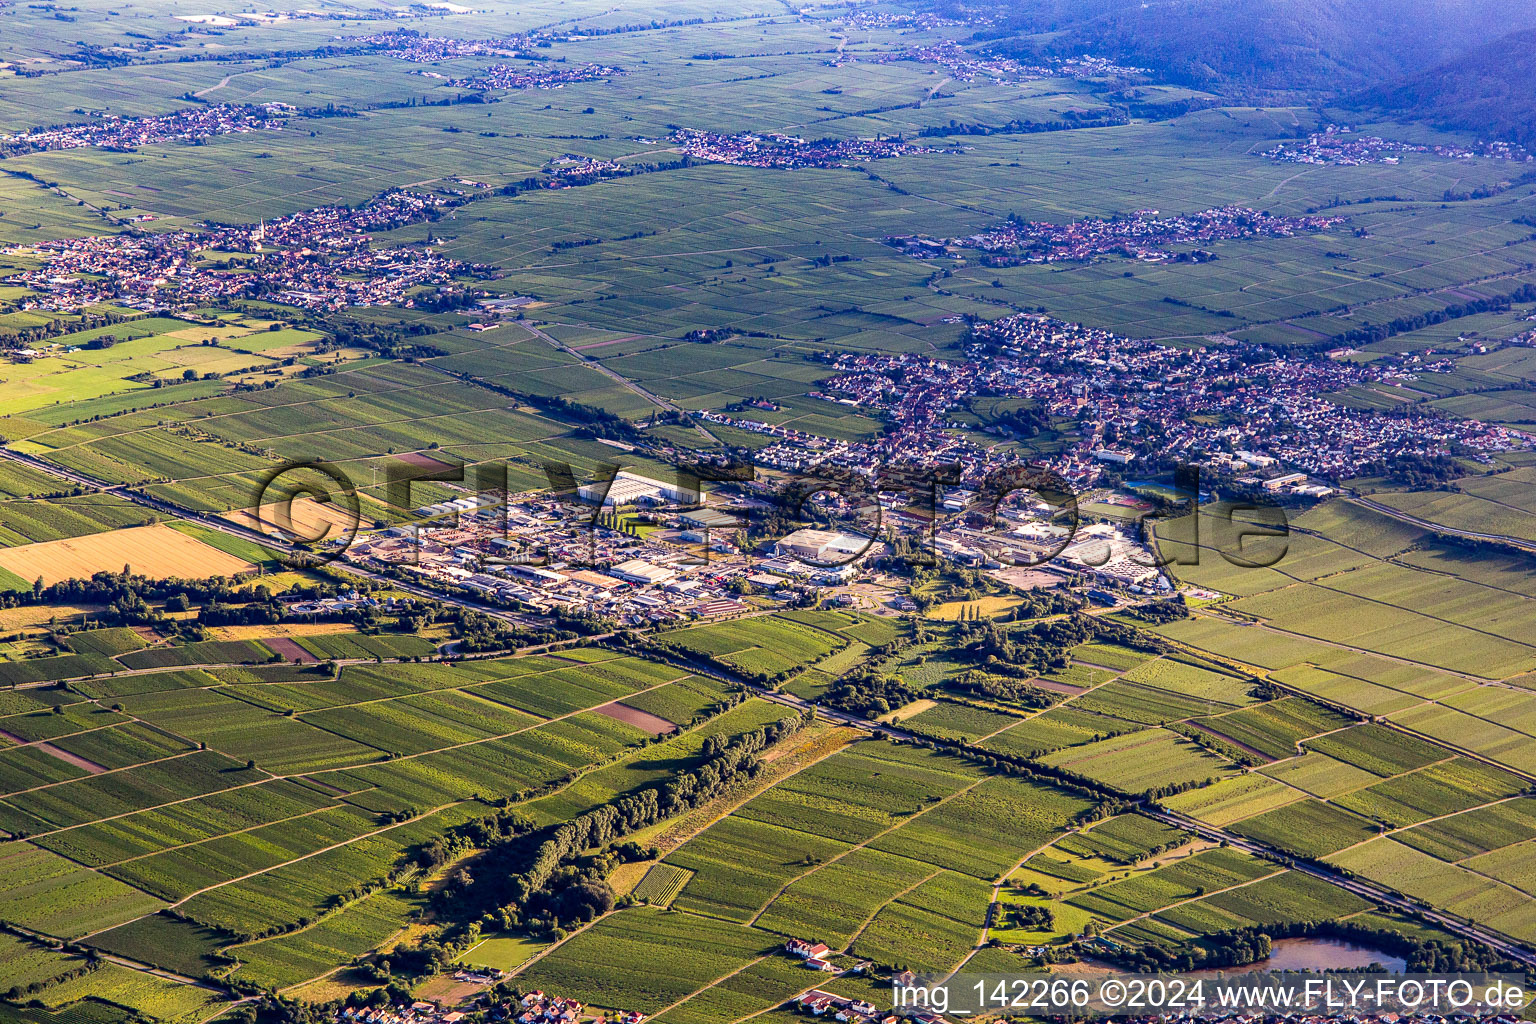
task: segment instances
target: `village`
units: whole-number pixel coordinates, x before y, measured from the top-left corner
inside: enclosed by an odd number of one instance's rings
[[[140,146],[177,141],[194,141],[224,135],[278,130],[286,126],[289,118],[298,114],[298,109],[287,103],[270,102],[254,105],[225,104],[190,108],[163,115],[135,118],[107,115],[95,121],[60,126],[40,127],[13,134],[0,134],[0,157],[40,151],[93,147],[115,150],[131,150]]]
[[[378,53],[412,63],[427,64],[443,60],[462,58],[503,58],[525,56],[539,43],[553,37],[539,31],[491,39],[464,39],[434,36],[412,29],[397,29],[364,35],[336,36],[334,40],[352,49]]]
[[[755,454],[759,464],[791,472],[829,464],[868,474],[890,465],[957,465],[960,485],[972,486],[1003,467],[1029,465],[1054,472],[1075,489],[1094,487],[1108,472],[1172,461],[1202,466],[1238,486],[1315,501],[1336,493],[1337,482],[1388,460],[1431,456],[1449,449],[1487,460],[1491,453],[1530,447],[1530,436],[1514,428],[1465,419],[1385,416],[1325,398],[1356,386],[1388,391],[1410,387],[1419,374],[1448,371],[1452,362],[1429,353],[1414,353],[1368,363],[1348,361],[1343,351],[1313,356],[1264,352],[1261,360],[1222,346],[1174,348],[1028,313],[973,326],[967,361],[948,361],[906,354],[858,354],[833,357],[834,375],[813,396],[885,418],[893,425],[883,436],[865,441],[835,440],[741,414],[698,412],[700,419],[775,438]],[[1050,456],[1026,456],[1013,447],[963,428],[952,414],[978,395],[1029,399],[1044,419],[1037,425],[998,423],[989,432],[1014,441],[1054,420],[1071,419],[1077,426],[1065,447]]]
[[[1204,262],[1216,258],[1211,252],[1174,250],[1176,246],[1240,239],[1291,237],[1298,234],[1326,231],[1344,222],[1342,216],[1280,216],[1240,206],[1223,206],[1185,215],[1162,217],[1158,210],[1146,209],[1106,219],[1086,218],[1066,225],[1013,218],[988,231],[961,238],[936,240],[915,236],[893,236],[886,241],[895,248],[920,258],[933,258],[971,249],[985,253],[982,265],[998,267],[1064,261],[1089,261],[1114,254],[1147,262],[1177,261]]]
[[[939,148],[914,143],[898,137],[883,137],[876,139],[832,139],[810,140],[775,133],[759,134],[748,133],[728,134],[692,129],[677,129],[671,137],[683,154],[693,159],[748,167],[784,169],[841,167],[849,164],[913,154],[941,152]]]
[[[1329,124],[1322,131],[1310,133],[1302,143],[1282,143],[1260,154],[1276,162],[1322,165],[1354,166],[1399,163],[1404,154],[1415,153],[1456,160],[1468,160],[1478,157],[1523,162],[1536,161],[1536,157],[1520,145],[1503,141],[1482,141],[1469,145],[1439,144],[1429,145],[1390,140],[1378,136],[1357,134],[1350,126]]]
[[[1114,79],[1135,77],[1147,74],[1147,69],[1120,64],[1108,59],[1087,54],[1065,57],[1045,57],[1033,63],[966,50],[951,39],[881,54],[874,58],[873,63],[903,61],[938,65],[953,79],[965,83],[984,77],[998,84],[1018,84],[1050,78],[1083,79]]]
[[[649,1017],[639,1011],[594,1007],[575,999],[537,989],[520,991],[503,970],[460,968],[452,977],[474,992],[448,1008],[424,999],[396,1005],[343,1006],[329,1018],[336,1024],[459,1024],[467,1019],[495,1024],[643,1024]],[[902,969],[889,978],[892,1009],[869,1000],[809,986],[782,1006],[800,1016],[849,1024],[944,1024],[948,1021],[976,1017],[976,1010],[953,1007],[947,994],[943,1000],[926,999],[929,980]],[[1348,1015],[1320,1012],[1312,1005],[1295,1009],[1227,1005],[1225,1000],[1200,994],[1197,1004],[1182,1009],[1175,1019],[1194,1021],[1220,1021],[1232,1024],[1326,1024],[1340,1020],[1397,1024],[1411,1020],[1434,1024],[1478,1021],[1482,1024],[1518,1024],[1521,1018],[1513,1011],[1470,1013],[1395,1012],[1386,1007],[1367,1007]],[[801,961],[808,971],[839,977],[869,975],[874,965],[837,952],[817,941],[791,938],[780,947],[782,955]],[[1089,1013],[1096,1016],[1111,1016],[1125,1024],[1162,1024],[1171,1018],[1168,1013],[1116,1013],[1110,1005],[1097,1004]],[[947,986],[957,992],[986,975],[957,974],[947,977]],[[1008,1019],[1010,1015],[998,1009],[982,1009],[982,1019]],[[1237,992],[1252,999],[1264,998],[1257,992],[1239,988]],[[1087,946],[1114,943],[1095,938]],[[1241,972],[1231,979],[1233,985],[1242,985]],[[1311,1005],[1322,1000],[1313,995]]]
[[[502,970],[460,968],[452,977],[475,993],[447,1008],[423,999],[395,1006],[343,1006],[330,1017],[337,1024],[458,1024],[473,1012],[475,1020],[505,1024],[644,1024],[648,1016],[633,1010],[597,1008],[564,996],[537,989],[503,995],[504,989],[490,986],[511,984]],[[786,1004],[808,1016],[829,1018],[843,1024],[895,1024],[903,1018],[864,999],[846,997],[811,987]],[[823,973],[834,977],[867,975],[873,965],[835,952],[821,942],[791,939],[780,948],[783,955],[802,962],[809,973]],[[914,1014],[904,1015],[916,1024],[941,1024],[943,1019],[922,1008]],[[911,980],[910,971],[897,978]]]
[[[538,65],[514,65],[498,63],[489,66],[480,74],[465,78],[449,80],[449,84],[460,87],[484,90],[551,89],[574,83],[606,80],[626,74],[623,68],[589,63]]]

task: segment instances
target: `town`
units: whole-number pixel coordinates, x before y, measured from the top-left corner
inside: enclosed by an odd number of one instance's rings
[[[457,196],[395,189],[358,208],[326,206],[252,225],[73,238],[4,250],[38,260],[41,266],[8,277],[5,283],[24,286],[33,292],[21,304],[22,309],[79,310],[110,299],[141,310],[173,310],[245,296],[260,296],[307,309],[334,310],[352,306],[410,303],[408,294],[419,287],[443,286],[466,274],[488,274],[488,270],[443,257],[430,247],[370,248],[370,233],[434,217],[459,201]],[[199,252],[222,257],[199,263]]]
[[[913,456],[957,460],[968,477],[981,477],[996,467],[980,445],[957,446],[945,414],[979,393],[1032,399],[1044,414],[1076,420],[1078,439],[1045,464],[1075,485],[1093,485],[1107,466],[1124,466],[1154,455],[1227,471],[1241,482],[1276,489],[1270,478],[1291,478],[1281,487],[1317,498],[1332,491],[1293,476],[1297,470],[1334,482],[1389,460],[1429,456],[1450,449],[1477,455],[1530,447],[1531,439],[1521,431],[1471,420],[1393,417],[1349,407],[1324,397],[1362,384],[1392,388],[1410,383],[1417,374],[1449,367],[1450,362],[1415,355],[1364,363],[1320,356],[1237,351],[1227,346],[1174,347],[1129,338],[1036,314],[1021,314],[973,326],[967,362],[954,362],[907,355],[864,354],[838,357],[833,364],[843,373],[823,383],[826,394],[889,417],[895,428],[865,451],[852,446],[826,452],[826,458],[877,466]]]

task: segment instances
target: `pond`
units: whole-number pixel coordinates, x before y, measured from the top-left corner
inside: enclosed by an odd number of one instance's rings
[[[1252,966],[1268,970],[1363,969],[1376,962],[1394,973],[1404,973],[1407,963],[1401,958],[1370,947],[1338,939],[1312,937],[1279,939],[1274,942],[1270,958]]]

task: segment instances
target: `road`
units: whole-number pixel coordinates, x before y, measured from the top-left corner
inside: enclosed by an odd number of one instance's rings
[[[1426,917],[1449,932],[1480,942],[1512,959],[1536,969],[1536,953],[1511,942],[1482,927],[1419,905],[1380,886],[1309,863],[1295,862],[1294,869],[1320,878],[1369,900]],[[146,507],[273,548],[293,552],[292,546],[209,514],[186,509],[159,498],[96,480],[0,445],[0,456],[96,491],[119,494]],[[822,707],[788,693],[771,690],[721,672],[711,667],[672,655],[665,659],[683,663],[690,671],[745,688],[760,697],[801,712],[812,711],[831,722],[908,741],[925,739],[903,729],[838,710]],[[538,625],[538,620],[464,598],[453,597],[339,561],[334,567],[432,600],[474,610],[521,625]],[[1268,857],[1286,857],[1280,851],[1174,813],[1147,807],[1142,810],[1148,815],[1211,840]],[[1507,541],[1513,538],[1456,531],[1420,520],[1420,524],[1474,538]],[[1365,499],[1352,499],[1397,518],[1413,522],[1414,518]],[[564,349],[562,344],[535,330],[549,341]]]
[[[1294,869],[1330,883],[1365,899],[1400,910],[1421,915],[1451,933],[1477,941],[1528,967],[1536,967],[1536,952],[1512,942],[1495,933],[1456,917],[1426,907],[1375,884],[1308,862],[1287,859]],[[1208,840],[1227,843],[1232,847],[1254,854],[1271,857],[1282,855],[1261,843],[1202,823],[1183,815],[1148,806],[1138,809],[1145,815],[1197,834]]]
[[[1435,532],[1468,539],[1489,541],[1508,545],[1530,554],[1536,554],[1536,544],[1527,539],[1510,536],[1463,530],[1418,517],[1365,497],[1356,496],[1347,500],[1406,523],[1428,529]]]
[[[116,495],[170,517],[192,521],[210,529],[256,543],[266,548],[292,555],[300,553],[292,544],[229,521],[217,515],[190,509],[119,484],[110,484],[0,445],[0,458],[19,463],[97,492]],[[329,563],[335,569],[426,599],[479,612],[523,627],[540,628],[548,623],[535,616],[523,615],[470,599],[448,595],[428,587],[395,578],[342,560]]]
[[[1326,881],[1373,902],[1423,916],[1449,932],[1484,944],[1515,961],[1536,969],[1536,952],[1511,941],[1494,932],[1454,916],[1428,908],[1376,884],[1310,863],[1297,861],[1283,852],[1242,836],[1226,832],[1183,815],[1146,805],[1137,809],[1142,813],[1215,842],[1224,842],[1250,853],[1290,863],[1294,869]],[[834,722],[871,732],[879,731],[895,739],[929,740],[896,727],[832,709],[816,706],[793,695],[764,689],[705,667],[693,666],[694,670],[720,680],[745,686],[758,696],[798,710],[814,709],[820,716]]]
[[[670,401],[662,398],[637,383],[607,367],[599,360],[588,356],[526,321],[520,321],[518,325],[554,347],[608,377],[618,384],[664,411],[687,415],[685,411]],[[695,423],[694,428],[698,433],[713,444],[722,444],[721,440],[702,425]]]
[[[237,1002],[221,1007],[220,1012],[240,1003],[252,1001],[255,997],[238,998],[234,992],[223,987],[157,967],[151,964],[121,955],[97,950],[98,954],[103,960],[119,966],[180,984],[201,989],[234,999]],[[34,940],[61,949],[66,943],[55,936],[35,931],[18,925],[10,924],[7,929],[29,937]]]

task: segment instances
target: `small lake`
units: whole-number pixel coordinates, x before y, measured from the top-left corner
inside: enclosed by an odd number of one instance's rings
[[[1334,938],[1282,938],[1274,941],[1271,955],[1264,960],[1239,968],[1226,969],[1228,973],[1256,970],[1274,971],[1283,970],[1306,971],[1364,969],[1376,962],[1392,973],[1403,973],[1406,968],[1405,960],[1377,949]],[[1192,972],[1199,975],[1215,975],[1215,969]]]
[[[1189,973],[1196,977],[1214,977],[1219,974],[1236,974],[1257,971],[1282,971],[1361,970],[1380,963],[1390,973],[1405,973],[1406,960],[1377,949],[1338,939],[1313,937],[1309,938],[1284,938],[1273,941],[1271,955],[1264,960],[1238,967],[1201,969]],[[1121,969],[1098,959],[1089,958],[1079,963],[1056,966],[1053,971],[1065,974],[1104,974],[1117,972]]]

